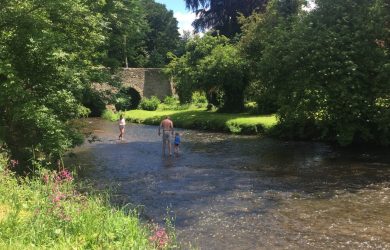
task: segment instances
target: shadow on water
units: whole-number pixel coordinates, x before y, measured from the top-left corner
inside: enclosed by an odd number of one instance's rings
[[[115,185],[114,202],[120,204],[142,205],[145,216],[161,223],[166,215],[167,207],[174,218],[180,241],[189,242],[203,249],[258,249],[281,248],[333,248],[390,247],[390,213],[388,209],[390,194],[390,157],[387,150],[351,149],[342,149],[319,143],[295,142],[284,142],[266,138],[240,136],[185,130],[180,130],[183,142],[180,157],[161,157],[161,138],[157,136],[157,127],[129,124],[126,129],[126,141],[122,142],[112,139],[117,137],[116,125],[102,120],[89,120],[91,128],[100,139],[97,143],[86,144],[74,151],[76,156],[68,161],[81,165],[80,176],[94,181],[98,188]]]

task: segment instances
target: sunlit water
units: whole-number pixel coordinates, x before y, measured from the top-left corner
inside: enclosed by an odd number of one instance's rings
[[[125,141],[117,141],[118,131],[116,124],[97,119],[89,119],[88,124],[100,141],[85,144],[74,150],[75,157],[67,161],[80,165],[80,176],[94,182],[98,188],[114,187],[115,203],[141,205],[145,218],[161,223],[167,215],[174,216],[178,238],[185,250],[190,245],[203,249],[319,249],[359,249],[390,249],[390,149],[341,149],[320,143],[286,142],[265,138],[209,133],[187,130],[179,130],[182,135],[181,155],[175,158],[161,157],[161,138],[157,134],[157,127],[131,124],[126,126]]]

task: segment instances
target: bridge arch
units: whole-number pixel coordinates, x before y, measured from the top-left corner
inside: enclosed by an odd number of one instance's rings
[[[145,97],[149,98],[152,96],[156,96],[161,100],[165,98],[166,96],[170,96],[174,94],[173,84],[168,77],[164,74],[160,68],[124,68],[119,74],[120,81],[122,82],[122,88],[132,88],[138,92],[139,92],[141,98]]]

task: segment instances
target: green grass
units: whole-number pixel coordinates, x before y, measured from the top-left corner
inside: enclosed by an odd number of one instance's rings
[[[154,229],[140,221],[136,212],[128,209],[116,209],[110,206],[106,196],[98,195],[82,194],[76,191],[74,180],[55,181],[56,173],[50,171],[33,178],[26,178],[16,177],[7,170],[0,172],[0,249],[169,249],[173,248],[173,244],[168,241],[168,245],[160,246],[155,242],[150,241],[150,237],[154,235]]]
[[[205,109],[201,109],[191,108],[193,109],[181,110],[159,110],[155,111],[133,110],[123,113],[126,119],[131,122],[148,124],[153,125],[158,125],[163,118],[167,116],[170,116],[176,127],[223,132],[227,132],[239,134],[263,134],[273,127],[277,124],[277,119],[275,115],[252,115],[245,113],[234,114],[218,113],[214,111],[206,111]],[[103,117],[113,121],[118,120],[119,114],[113,114],[112,112],[106,111]]]

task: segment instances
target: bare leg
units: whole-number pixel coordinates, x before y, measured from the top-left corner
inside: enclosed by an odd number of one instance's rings
[[[168,146],[169,156],[173,155],[171,153],[171,144],[168,140],[167,144],[168,142]]]
[[[120,131],[120,138],[122,141],[124,133],[124,129],[123,127]]]

